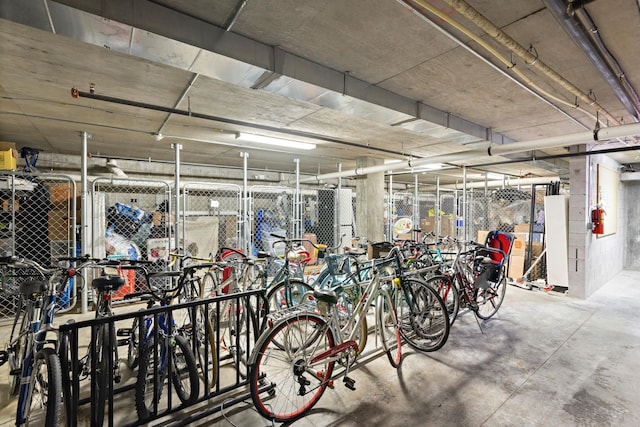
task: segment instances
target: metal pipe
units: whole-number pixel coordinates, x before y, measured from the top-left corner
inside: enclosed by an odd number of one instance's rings
[[[87,174],[88,166],[87,162],[88,156],[88,140],[90,136],[85,130],[81,134],[82,138],[81,155],[81,216],[82,220],[81,231],[81,249],[83,254],[92,253],[94,252],[88,250],[90,245],[89,234],[89,223],[92,222],[92,218],[89,212],[90,208],[87,202],[88,179]],[[81,300],[81,312],[84,313],[88,312],[88,280],[82,281]]]
[[[379,165],[353,169],[346,171],[312,176],[301,180],[302,183],[336,178],[363,175],[371,173],[389,171],[433,164],[467,161],[472,159],[495,155],[510,154],[538,149],[563,147],[598,141],[634,136],[640,134],[640,123],[632,123],[623,125],[613,126],[592,131],[584,131],[572,134],[556,136],[534,140],[517,142],[506,144],[490,146],[487,150],[482,149],[418,159],[413,159],[385,165]]]
[[[248,216],[249,212],[248,201],[248,162],[249,154],[246,152],[241,152],[240,155],[243,159],[243,198],[242,219],[242,223],[240,227],[241,234],[241,238],[240,247],[244,248],[246,254],[251,254],[251,251],[248,227],[249,220]]]
[[[302,239],[302,228],[301,205],[300,182],[300,159],[295,157],[294,162],[296,166],[295,172],[296,182],[294,200],[294,223],[293,238],[298,239]]]
[[[529,66],[535,68],[546,76],[554,81],[578,99],[605,115],[610,122],[616,124],[620,124],[619,120],[610,113],[595,100],[585,93],[546,64],[535,55],[521,45],[463,0],[443,0],[456,11],[481,29],[487,34],[504,47],[508,49],[519,57]]]
[[[179,230],[180,212],[180,151],[182,148],[182,144],[172,144],[171,146],[175,151],[175,182],[174,223],[174,246],[178,251],[180,247],[180,234]]]
[[[502,179],[490,181],[486,180],[486,176],[484,181],[472,182],[467,183],[465,179],[462,186],[458,184],[443,185],[442,188],[449,189],[454,189],[458,190],[495,187],[500,187],[520,185],[541,184],[547,184],[559,181],[560,180],[558,176],[554,176],[552,177],[520,178],[510,179],[504,176]]]
[[[625,78],[625,73],[620,69],[618,64],[611,56],[601,40],[596,40],[596,36],[588,37],[586,33],[588,31],[584,26],[579,24],[579,22],[586,21],[593,29],[595,26],[586,12],[581,8],[576,11],[580,20],[578,22],[573,18],[577,15],[569,16],[566,14],[567,9],[564,1],[558,0],[543,0],[546,7],[551,12],[573,40],[578,44],[609,85],[630,114],[638,121],[640,114],[637,106],[632,101],[621,83],[621,79]],[[603,55],[609,55],[609,60]],[[615,74],[612,66],[616,67]]]

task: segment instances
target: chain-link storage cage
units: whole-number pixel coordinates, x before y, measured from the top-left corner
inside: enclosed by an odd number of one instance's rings
[[[173,249],[174,224],[175,220],[172,209],[172,192],[169,184],[159,180],[143,180],[99,178],[92,181],[91,200],[92,213],[91,246],[91,254],[97,258],[108,256],[113,257],[148,260],[150,255],[157,247],[158,241],[166,242],[167,248]],[[118,292],[116,299],[130,292],[145,290],[146,284],[141,275],[130,270],[126,272],[127,283]],[[155,264],[157,269],[164,269],[162,263]]]
[[[283,247],[273,247],[273,242],[279,240],[278,236],[289,238],[300,237],[293,235],[296,221],[294,209],[294,203],[295,189],[277,186],[251,186],[249,193],[250,206],[249,210],[250,228],[253,239],[252,245],[253,251],[265,251],[277,255],[282,255]]]
[[[189,182],[182,186],[182,199],[180,220],[181,238],[181,249],[192,256],[207,257],[216,255],[221,247],[242,249],[240,239],[240,224],[242,220],[242,190],[240,186],[232,184],[203,183]],[[163,258],[163,246],[161,240],[157,251],[153,251],[148,254],[149,259]]]
[[[2,209],[0,213],[0,256],[9,256],[14,255],[35,261],[46,267],[55,265],[57,258],[74,255],[76,251],[76,227],[79,217],[79,186],[68,176],[49,174],[34,174],[14,172],[0,174],[0,195],[2,199]],[[24,271],[25,278],[20,274],[12,274],[3,278],[2,289],[0,289],[0,318],[13,315],[18,307],[18,297],[15,292],[22,280],[33,278],[34,272]],[[58,294],[58,309],[64,311],[73,308],[76,301],[77,288],[71,282],[68,286],[60,288]]]
[[[418,229],[422,232],[422,236],[425,233],[435,232],[436,193],[427,192],[421,192],[419,188],[419,192],[417,202],[417,223],[414,224],[414,229]]]
[[[481,243],[485,240],[488,231],[496,230],[514,233],[516,239],[513,245],[507,277],[515,281],[521,281],[528,268],[543,252],[544,208],[544,189],[506,187],[484,191],[468,191],[466,208],[467,228],[468,237]],[[529,279],[543,278],[546,270],[543,260],[534,266],[535,273],[530,275]]]
[[[387,233],[384,234],[392,237],[390,239],[398,239],[407,240],[416,238],[415,234],[413,230],[419,228],[419,210],[418,203],[414,193],[398,192],[392,194],[391,206],[388,210],[387,219]]]
[[[354,194],[351,188],[321,188],[321,189],[306,191],[302,193],[304,227],[304,237],[330,248],[339,248],[352,245],[352,240],[355,235],[355,223]]]

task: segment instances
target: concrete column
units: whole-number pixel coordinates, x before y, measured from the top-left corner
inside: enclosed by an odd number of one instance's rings
[[[590,163],[588,155],[584,157],[578,156],[569,159],[570,171],[569,228],[568,245],[569,287],[568,292],[572,297],[586,298],[586,270],[585,259],[587,244],[588,225],[587,220],[589,214],[590,192]],[[570,148],[571,153],[584,150],[584,146]]]
[[[384,194],[385,190],[384,185],[384,172],[378,172],[362,176],[356,176],[356,217],[357,233],[359,237],[367,237],[369,241],[374,242],[382,241],[384,238]],[[360,168],[379,165],[383,163],[382,159],[377,159],[366,157],[356,159],[356,167]]]

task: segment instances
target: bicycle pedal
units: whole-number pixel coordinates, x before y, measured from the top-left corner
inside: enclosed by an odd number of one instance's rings
[[[120,346],[125,346],[129,344],[130,339],[128,338],[123,338],[125,339],[121,339],[117,340],[117,345]]]
[[[4,365],[8,360],[8,352],[4,350],[0,350],[0,366]]]
[[[14,370],[10,370],[9,373],[10,375],[17,376],[21,375],[21,369],[12,369]]]
[[[121,337],[125,337],[129,336],[132,332],[132,328],[121,328],[117,329],[116,335]]]
[[[347,377],[345,376],[343,380],[344,383],[347,388],[353,391],[355,391],[356,390],[355,385],[355,380],[349,377]]]
[[[114,382],[116,383],[120,383],[121,379],[122,379],[121,376],[122,375],[116,375],[114,378]]]

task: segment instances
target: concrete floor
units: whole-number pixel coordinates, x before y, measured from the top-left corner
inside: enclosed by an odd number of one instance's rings
[[[356,391],[351,391],[338,382],[334,390],[328,389],[309,415],[289,425],[297,427],[347,426],[640,426],[640,286],[640,272],[622,272],[587,300],[576,300],[561,294],[527,290],[510,286],[503,306],[494,318],[483,323],[481,331],[472,313],[463,313],[452,329],[449,340],[443,349],[433,354],[420,354],[404,346],[405,356],[400,369],[391,368],[385,355],[367,348],[358,369],[350,374],[356,381]],[[256,413],[250,399],[193,425],[204,426],[267,426],[272,425]],[[13,425],[15,404],[0,398],[0,426]],[[6,366],[0,369],[0,394],[6,389]],[[123,411],[119,419],[130,422],[131,413]]]

